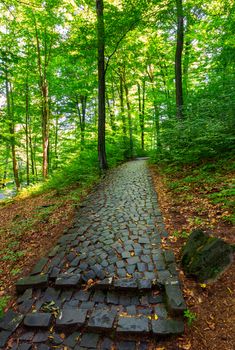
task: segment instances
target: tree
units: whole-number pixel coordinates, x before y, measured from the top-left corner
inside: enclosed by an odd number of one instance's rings
[[[177,41],[175,57],[175,76],[176,98],[176,108],[177,112],[176,114],[178,119],[181,120],[183,119],[183,94],[182,73],[182,54],[183,50],[184,30],[183,9],[182,0],[176,0],[177,16]]]
[[[97,24],[97,37],[98,59],[98,156],[100,169],[103,171],[107,169],[108,167],[106,155],[105,138],[105,121],[106,117],[105,112],[105,57],[104,59],[105,41],[104,20],[103,13],[104,9],[103,0],[96,0]]]

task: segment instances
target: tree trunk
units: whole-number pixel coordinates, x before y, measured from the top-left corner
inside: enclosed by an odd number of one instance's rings
[[[129,133],[130,151],[130,157],[133,158],[133,135],[132,124],[131,111],[129,97],[129,91],[126,83],[126,81],[124,85],[126,98],[127,109],[128,119],[129,129]]]
[[[26,77],[25,94],[25,112],[26,110],[25,117],[25,128],[26,146],[26,172],[27,184],[28,186],[30,182],[29,167],[29,91],[28,80],[28,76]]]
[[[175,57],[175,75],[176,97],[176,115],[179,120],[183,120],[183,97],[182,76],[182,56],[183,48],[184,34],[184,30],[183,11],[182,0],[176,0],[177,12],[177,41]]]
[[[138,90],[139,108],[139,120],[141,135],[141,147],[143,151],[144,149],[144,123],[145,105],[145,80],[143,80],[142,91],[142,96],[141,93],[141,87],[139,83],[138,84]]]
[[[20,183],[19,178],[18,165],[16,157],[15,140],[15,127],[13,111],[13,97],[10,95],[12,94],[11,87],[9,84],[8,78],[7,67],[6,70],[6,79],[5,83],[6,89],[7,109],[7,112],[9,120],[9,131],[11,139],[10,140],[11,145],[12,161],[14,179],[17,191],[20,189]]]
[[[123,82],[123,78],[121,74],[120,75],[120,104],[121,114],[122,122],[122,126],[124,137],[124,142],[126,145],[127,129],[126,124],[126,120],[124,106],[124,95]]]
[[[97,24],[97,35],[98,57],[98,153],[99,165],[101,170],[106,170],[108,167],[106,156],[105,139],[105,80],[105,62],[104,55],[105,43],[104,24],[103,11],[104,7],[103,4],[103,0],[96,0]]]
[[[49,108],[49,96],[48,92],[47,71],[47,67],[49,62],[51,46],[50,45],[49,52],[47,52],[47,44],[46,39],[44,45],[45,45],[44,60],[44,65],[43,67],[41,56],[41,51],[38,33],[37,24],[35,19],[36,44],[37,46],[37,55],[38,67],[40,82],[40,87],[42,102],[42,137],[43,157],[42,174],[44,179],[48,177],[49,157],[49,113],[50,115]]]

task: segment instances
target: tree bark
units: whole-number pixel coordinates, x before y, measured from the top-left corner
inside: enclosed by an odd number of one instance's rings
[[[18,165],[16,157],[15,140],[15,125],[13,111],[13,97],[10,95],[12,94],[11,87],[9,83],[8,77],[7,66],[6,68],[6,72],[5,83],[6,89],[7,109],[7,113],[9,120],[9,130],[11,139],[10,139],[12,158],[12,162],[14,179],[17,191],[20,189],[20,183],[19,176]]]
[[[176,0],[177,12],[177,41],[175,57],[175,75],[176,97],[176,115],[179,120],[183,120],[183,96],[182,75],[182,53],[183,51],[184,33],[183,9],[182,0]]]
[[[106,117],[105,112],[105,60],[104,56],[105,42],[105,35],[104,24],[103,11],[104,9],[103,0],[96,0],[97,25],[97,37],[98,59],[98,152],[99,166],[102,171],[107,169],[108,167],[106,155],[105,138],[105,121]]]
[[[29,161],[29,89],[28,80],[28,76],[26,77],[25,92],[25,128],[26,146],[26,173],[27,185],[29,185],[30,181],[29,166],[30,168]]]
[[[42,174],[44,179],[48,177],[49,159],[49,113],[50,115],[49,108],[49,95],[48,91],[47,72],[47,67],[50,59],[51,47],[52,43],[50,42],[49,50],[48,50],[46,38],[46,31],[45,29],[44,52],[44,64],[42,64],[41,51],[38,32],[36,20],[35,21],[36,44],[37,46],[37,57],[39,74],[40,82],[40,88],[42,100],[42,135],[43,157]]]
[[[128,119],[129,129],[129,133],[130,151],[130,157],[133,158],[133,132],[132,125],[131,110],[129,96],[129,92],[128,87],[126,83],[126,81],[124,85],[126,98],[127,109]]]

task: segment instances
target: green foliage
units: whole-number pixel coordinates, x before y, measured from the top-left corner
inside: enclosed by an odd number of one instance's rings
[[[4,312],[4,310],[6,307],[10,298],[9,296],[2,296],[4,297],[0,297],[0,318],[3,316]]]
[[[183,230],[184,231],[175,231],[173,232],[173,236],[174,236],[178,238],[188,238],[189,234],[188,232],[187,234],[187,232]]]
[[[184,316],[187,320],[188,325],[191,326],[194,321],[196,321],[197,317],[197,315],[193,312],[188,309],[184,311]]]

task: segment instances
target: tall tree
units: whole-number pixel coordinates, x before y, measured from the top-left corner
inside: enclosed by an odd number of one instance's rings
[[[183,119],[183,95],[182,74],[182,54],[183,50],[184,34],[184,28],[183,11],[183,7],[182,0],[176,0],[177,16],[177,40],[175,56],[175,76],[176,98],[176,102],[177,118],[181,120]]]
[[[97,25],[97,37],[98,59],[98,152],[99,166],[102,171],[107,169],[108,165],[106,156],[105,137],[105,121],[106,117],[105,110],[105,59],[104,55],[105,45],[105,40],[104,17],[103,13],[104,7],[103,0],[96,0]]]

